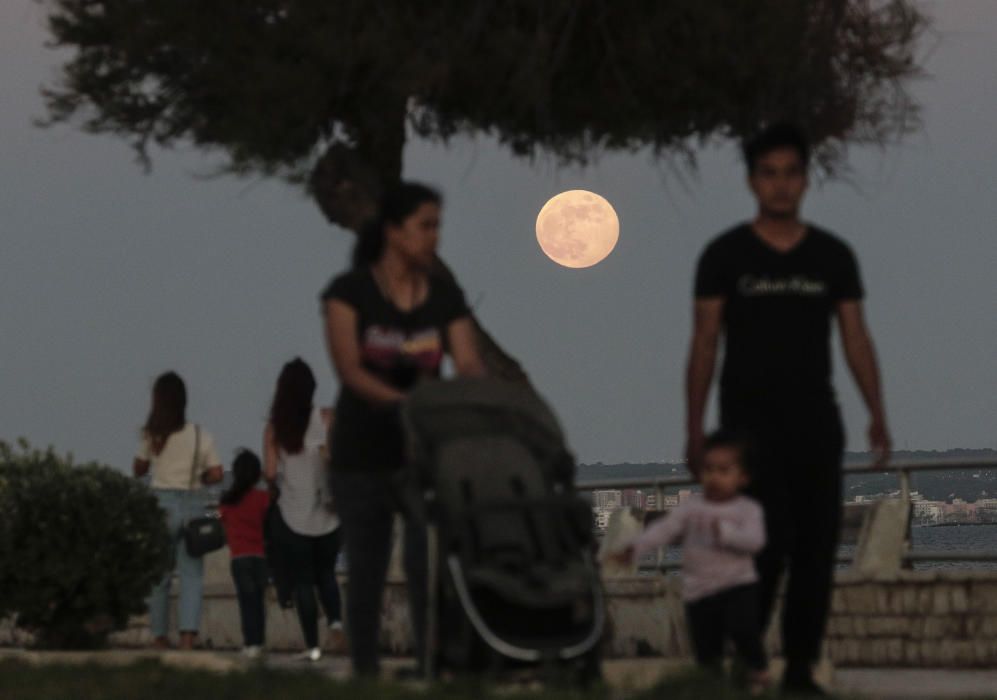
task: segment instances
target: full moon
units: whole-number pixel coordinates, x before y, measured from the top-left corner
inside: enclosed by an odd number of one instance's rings
[[[586,268],[599,263],[611,253],[619,239],[619,221],[613,206],[602,196],[586,190],[569,190],[556,195],[545,204],[537,216],[536,225],[536,236],[541,249],[553,261],[563,266],[573,268]]]

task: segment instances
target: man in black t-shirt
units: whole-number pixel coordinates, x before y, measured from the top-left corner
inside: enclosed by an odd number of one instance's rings
[[[719,384],[721,426],[747,435],[753,445],[754,478],[750,491],[765,507],[767,544],[756,560],[760,579],[761,623],[767,625],[783,570],[788,570],[782,629],[787,667],[783,682],[786,691],[823,694],[812,678],[812,665],[818,657],[828,611],[841,515],[843,430],[831,382],[831,320],[836,317],[847,362],[870,413],[869,442],[881,461],[887,460],[890,446],[875,355],[862,313],[863,290],[855,258],[848,245],[830,233],[799,220],[799,208],[807,186],[808,144],[799,130],[787,124],[768,128],[745,145],[749,184],[759,206],[754,222],[741,224],[712,240],[700,258],[695,281],[694,329],[687,371],[687,462],[694,471],[701,457],[705,405],[714,370],[719,336],[724,335],[724,359]]]

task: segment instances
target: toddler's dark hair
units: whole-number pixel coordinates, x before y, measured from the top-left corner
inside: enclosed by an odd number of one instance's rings
[[[262,469],[260,460],[256,454],[247,449],[240,449],[232,465],[233,477],[233,482],[230,488],[221,495],[220,502],[229,505],[234,505],[240,502],[245,495],[256,486],[260,478]]]
[[[738,454],[741,467],[749,479],[753,477],[751,441],[746,435],[738,431],[719,429],[706,436],[703,448],[704,453],[714,448],[726,448],[735,450]]]

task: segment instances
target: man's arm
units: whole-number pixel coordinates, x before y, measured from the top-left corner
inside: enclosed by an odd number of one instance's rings
[[[891,444],[882,397],[879,372],[872,340],[865,324],[861,302],[856,299],[838,302],[837,311],[839,326],[844,353],[849,367],[870,414],[870,422],[868,436],[870,448],[877,454],[877,464],[884,465],[890,456]]]
[[[711,298],[696,299],[694,306],[694,323],[686,373],[686,424],[687,438],[685,455],[687,467],[695,473],[698,469],[704,436],[703,423],[707,400],[715,366],[718,340],[721,331],[724,302],[722,296]]]

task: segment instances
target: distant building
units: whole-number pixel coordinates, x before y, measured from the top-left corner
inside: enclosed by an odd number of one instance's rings
[[[614,509],[610,508],[597,508],[599,507],[593,509],[596,530],[605,531],[607,528],[610,517]]]
[[[600,490],[594,492],[594,496],[593,503],[596,508],[618,508],[623,506],[621,490]]]
[[[944,503],[921,500],[914,503],[912,514],[913,519],[916,524],[936,524],[942,520]]]

